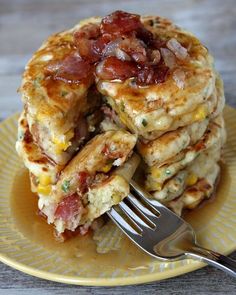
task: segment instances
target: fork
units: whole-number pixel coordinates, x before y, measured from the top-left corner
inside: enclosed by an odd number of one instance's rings
[[[117,205],[112,207],[107,213],[108,215],[125,234],[138,246],[147,253],[152,256],[161,260],[176,261],[174,260],[191,259],[200,260],[226,272],[236,278],[236,261],[216,252],[202,247],[197,244],[196,235],[192,227],[186,222],[158,201],[152,199],[151,195],[143,190],[137,183],[132,180],[130,182],[132,192],[121,202]]]

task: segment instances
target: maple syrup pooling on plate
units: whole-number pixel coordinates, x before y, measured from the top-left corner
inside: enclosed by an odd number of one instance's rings
[[[149,263],[154,259],[143,252],[124,236],[121,242],[121,249],[104,254],[98,254],[96,251],[96,246],[95,242],[92,238],[92,232],[84,236],[77,236],[70,239],[63,243],[60,243],[55,240],[53,233],[53,227],[47,224],[45,220],[37,214],[38,210],[37,203],[38,197],[31,192],[28,171],[23,167],[16,175],[14,181],[13,189],[11,193],[11,209],[16,228],[32,243],[42,246],[48,251],[57,252],[59,257],[63,260],[70,261],[70,265],[76,270],[79,264],[84,265],[96,262],[96,266],[103,268],[118,269],[127,269],[148,268]],[[202,206],[186,213],[184,217],[194,228],[197,232],[207,225],[210,221],[219,211],[225,201],[225,196],[227,196],[227,189],[231,181],[227,169],[225,165],[222,165],[221,174],[221,179],[215,197],[207,202]],[[205,233],[202,230],[199,236],[199,242],[201,242],[201,235]]]

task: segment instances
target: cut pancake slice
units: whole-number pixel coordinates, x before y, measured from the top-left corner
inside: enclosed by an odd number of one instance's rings
[[[30,131],[36,143],[41,147],[45,154],[51,158],[57,163],[63,165],[68,162],[79,147],[94,134],[94,126],[90,126],[86,117],[100,105],[101,97],[94,86],[92,86],[94,80],[88,64],[82,60],[75,48],[73,41],[73,35],[74,29],[68,31],[56,34],[47,39],[39,49],[33,56],[26,66],[21,87],[22,99],[25,106],[27,119]],[[55,71],[57,75],[51,76]],[[79,29],[79,25],[75,28]]]
[[[41,149],[39,147],[34,141],[29,129],[28,123],[26,118],[24,110],[18,120],[18,138],[16,144],[16,149],[19,155],[23,160],[24,164],[29,170],[30,174],[31,186],[32,191],[42,194],[49,194],[51,190],[51,185],[56,183],[60,171],[65,167],[61,165],[58,165],[52,160],[42,153]]]
[[[183,193],[186,188],[195,184],[201,179],[205,178],[211,170],[215,167],[221,156],[221,147],[215,147],[201,153],[198,158],[193,161],[191,165],[180,171],[172,178],[165,183],[163,187],[160,191],[156,191],[151,193],[154,198],[160,201],[165,204],[178,197]]]
[[[222,147],[225,142],[226,134],[225,135],[224,122],[222,116],[220,116],[211,121],[206,131],[202,137],[193,145],[189,146],[185,149],[175,156],[169,159],[164,163],[160,166],[159,165],[147,166],[145,167],[146,179],[145,186],[148,191],[153,191],[160,190],[164,182],[175,175],[179,171],[183,169],[192,163],[202,152]],[[212,154],[211,157],[215,157]]]
[[[68,164],[61,173],[58,182],[53,186],[52,193],[48,196],[40,196],[39,203],[40,210],[48,217],[48,223],[54,223],[56,229],[58,233],[62,233],[66,229],[74,231],[79,225],[90,225],[92,221],[108,210],[111,206],[120,202],[129,192],[129,185],[125,175],[116,173],[117,166],[121,166],[125,163],[132,153],[133,148],[136,143],[136,136],[129,133],[120,129],[119,131],[108,131],[93,138]]]

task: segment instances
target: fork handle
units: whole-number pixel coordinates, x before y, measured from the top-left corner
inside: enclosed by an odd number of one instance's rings
[[[198,245],[193,245],[195,246],[192,246],[190,251],[186,253],[186,256],[191,259],[200,260],[209,264],[231,275],[236,278],[236,260],[235,260],[213,251],[202,247]]]

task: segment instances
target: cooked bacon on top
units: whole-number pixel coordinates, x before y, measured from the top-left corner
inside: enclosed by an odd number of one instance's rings
[[[67,56],[64,60],[56,62],[49,63],[46,69],[46,74],[48,75],[52,75],[53,79],[55,80],[59,80],[70,83],[78,83],[92,74],[92,67],[89,63],[89,62],[81,58],[81,56],[76,52],[72,52],[71,54]]]
[[[176,58],[182,60],[188,56],[187,49],[182,46],[176,39],[172,38],[169,40],[162,40],[158,37],[154,36],[151,31],[147,30],[142,23],[139,15],[129,13],[121,11],[115,11],[115,12],[103,18],[100,24],[89,24],[82,27],[74,33],[73,38],[76,50],[69,55],[64,60],[55,62],[47,66],[46,72],[53,77],[53,79],[60,80],[71,83],[77,83],[95,74],[99,79],[108,80],[113,80],[118,79],[123,81],[129,78],[133,77],[138,85],[146,85],[163,83],[166,79],[170,69],[176,68]],[[183,88],[183,83],[176,83],[178,87]]]
[[[123,34],[127,34],[131,33],[141,27],[142,27],[141,21],[140,20],[140,16],[135,14],[131,14],[123,11],[117,11],[105,17],[104,17],[101,22],[101,26],[100,27],[102,34],[109,34],[117,36],[121,36]]]

